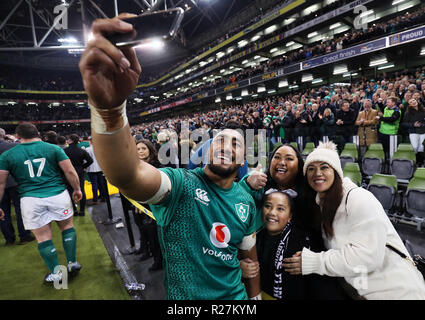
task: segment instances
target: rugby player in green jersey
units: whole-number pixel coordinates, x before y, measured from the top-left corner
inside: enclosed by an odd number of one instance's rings
[[[73,276],[82,268],[76,259],[76,233],[73,227],[73,209],[70,197],[62,178],[62,171],[73,188],[73,198],[76,203],[81,199],[82,195],[77,174],[69,159],[60,147],[41,141],[37,128],[31,123],[20,124],[16,129],[17,138],[21,140],[19,144],[3,153],[0,157],[0,199],[2,198],[7,178],[10,173],[18,184],[18,191],[21,198],[20,202],[23,222],[25,229],[32,231],[38,242],[38,249],[40,254],[50,271],[44,278],[46,283],[57,283],[61,281],[63,275],[60,271],[56,249],[52,241],[51,221],[56,221],[62,233],[63,246],[67,257],[67,270]],[[0,208],[0,219],[3,213]]]
[[[260,293],[259,277],[250,279],[243,285],[241,279],[241,272],[238,255],[257,261],[255,242],[255,204],[251,196],[234,182],[239,167],[244,165],[244,137],[236,130],[226,129],[214,138],[209,152],[210,164],[205,167],[192,170],[166,168],[159,170],[148,164],[139,160],[134,140],[131,136],[125,109],[126,99],[136,87],[141,70],[135,51],[131,48],[118,49],[104,37],[106,33],[117,32],[125,33],[131,31],[132,26],[118,19],[129,15],[121,15],[113,19],[103,19],[95,20],[92,26],[93,37],[82,56],[79,66],[85,88],[88,95],[91,114],[92,138],[96,157],[108,180],[124,194],[132,199],[150,204],[159,227],[159,237],[164,258],[165,284],[168,299],[259,299]]]

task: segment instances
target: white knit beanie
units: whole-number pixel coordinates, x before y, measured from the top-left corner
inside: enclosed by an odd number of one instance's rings
[[[330,141],[326,143],[320,142],[319,141],[319,145],[308,155],[304,164],[303,172],[305,176],[307,168],[311,163],[319,161],[328,163],[338,174],[342,181],[343,177],[343,171],[341,165],[340,158],[337,151],[337,146],[332,142]]]

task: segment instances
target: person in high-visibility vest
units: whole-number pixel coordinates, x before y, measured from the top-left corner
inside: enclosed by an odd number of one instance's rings
[[[401,116],[401,111],[398,106],[398,99],[395,97],[389,97],[386,102],[386,106],[384,110],[384,113],[380,112],[378,114],[377,119],[380,120],[380,126],[378,134],[378,140],[383,146],[384,151],[387,159],[389,158],[390,136],[393,135],[397,135],[399,127]]]

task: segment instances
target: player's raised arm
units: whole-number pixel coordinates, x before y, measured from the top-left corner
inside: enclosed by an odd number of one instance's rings
[[[136,145],[130,134],[130,130],[126,114],[125,103],[127,98],[136,87],[141,70],[135,51],[131,48],[118,49],[103,36],[114,31],[124,33],[132,30],[132,26],[118,19],[127,16],[123,14],[113,19],[99,19],[94,21],[92,28],[93,36],[82,56],[79,66],[86,92],[88,96],[91,113],[91,119],[92,135],[95,155],[103,171],[110,182],[121,190],[126,195],[136,200],[145,201],[155,196],[160,188],[162,180],[160,172],[155,168],[138,159]]]

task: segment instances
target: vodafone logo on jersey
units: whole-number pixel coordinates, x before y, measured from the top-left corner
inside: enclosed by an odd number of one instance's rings
[[[214,222],[210,232],[210,240],[215,247],[220,248],[227,248],[228,246],[228,242],[229,242],[231,238],[231,234],[229,229],[225,224],[218,222]]]

